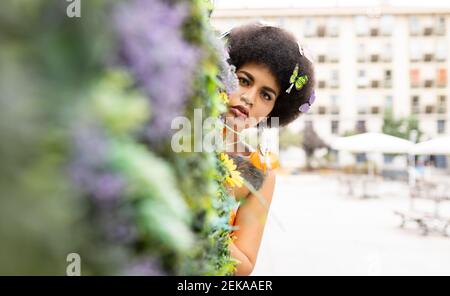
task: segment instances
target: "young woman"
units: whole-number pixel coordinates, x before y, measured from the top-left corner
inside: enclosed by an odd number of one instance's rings
[[[302,113],[306,113],[315,99],[314,90],[314,74],[312,62],[306,56],[303,49],[292,34],[280,28],[258,24],[250,24],[233,29],[227,37],[227,43],[229,55],[229,63],[235,66],[239,84],[238,89],[229,95],[229,107],[226,116],[226,125],[233,128],[226,133],[239,134],[243,129],[258,126],[266,118],[269,127],[273,118],[277,118],[281,127],[295,120]],[[256,183],[257,195],[253,194],[246,186],[234,189],[234,197],[241,202],[230,222],[237,228],[233,233],[233,243],[229,246],[232,257],[238,260],[236,275],[249,275],[254,268],[265,225],[265,221],[274,191],[277,161],[274,156],[258,149],[255,151],[248,147],[244,147],[243,152],[234,152],[228,153],[233,157],[238,158],[250,164],[251,168],[247,167],[247,171],[261,171],[256,175]],[[246,168],[239,160],[238,168]],[[237,136],[232,139],[239,140]]]

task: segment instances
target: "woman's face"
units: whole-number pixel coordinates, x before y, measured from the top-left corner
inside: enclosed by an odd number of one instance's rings
[[[262,120],[267,117],[273,108],[280,91],[275,78],[266,66],[252,63],[246,64],[239,68],[236,72],[239,82],[239,86],[238,90],[229,96],[229,104],[226,116],[227,123],[234,126],[235,129],[240,130],[256,126]]]

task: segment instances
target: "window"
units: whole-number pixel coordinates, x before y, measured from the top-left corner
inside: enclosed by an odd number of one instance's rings
[[[384,154],[384,163],[387,164],[391,164],[393,163],[396,156],[391,154]]]
[[[420,100],[419,96],[413,96],[411,100],[411,109],[413,114],[417,114],[420,113]]]
[[[431,114],[435,113],[435,110],[434,106],[430,105],[427,105],[425,108],[425,113],[427,114]]]
[[[330,86],[333,88],[338,88],[339,84],[339,70],[333,69],[331,72],[331,81]]]
[[[441,36],[446,34],[446,21],[444,16],[441,16],[437,18],[436,27],[436,33]]]
[[[337,63],[339,60],[339,53],[340,55],[339,47],[337,43],[333,42],[334,43],[329,44],[329,48],[333,50],[330,50],[329,53],[329,58],[330,62],[335,63]]]
[[[339,121],[332,121],[331,124],[331,132],[334,136],[335,135],[339,133]]]
[[[367,36],[369,33],[369,25],[367,16],[358,16],[355,18],[355,22],[356,32],[358,36]]]
[[[358,81],[357,81],[359,89],[360,88],[364,88],[368,86],[368,80],[366,76],[366,71],[364,70],[359,70],[358,75]]]
[[[386,108],[391,108],[389,109],[393,108],[393,97],[391,96],[386,96],[385,103]]]
[[[367,155],[364,153],[357,153],[356,156],[356,162],[359,163],[363,163],[367,162]]]
[[[362,96],[357,96],[356,106],[357,108],[358,114],[362,115],[363,114],[367,114],[368,112],[368,100],[366,96],[360,95]]]
[[[364,120],[358,120],[357,123],[356,127],[356,131],[360,133],[365,133],[367,131],[366,126],[366,121]]]
[[[337,95],[333,95],[330,97],[331,105],[331,114],[335,115],[339,114],[338,95],[337,97]]]
[[[416,16],[414,16],[410,18],[409,23],[410,21],[409,27],[410,25],[410,31],[411,35],[416,36],[420,34],[420,25],[419,18]]]
[[[392,87],[392,71],[390,70],[385,70],[384,73],[384,83],[386,88],[388,88]]]
[[[446,121],[444,120],[438,120],[437,123],[437,133],[440,134],[444,134],[446,131]]]
[[[384,62],[388,62],[392,61],[392,45],[389,43],[387,43],[384,45],[382,57]]]
[[[380,58],[379,54],[372,54],[370,57],[371,62],[375,63],[379,62]]]
[[[446,87],[447,85],[447,70],[445,69],[438,69],[438,73],[437,82],[438,87]]]
[[[445,169],[447,169],[448,166],[447,161],[447,157],[444,155],[436,155],[435,158],[435,162],[436,168]]]
[[[421,45],[419,42],[415,41],[411,41],[410,46],[410,57],[411,61],[418,61],[421,59],[421,55],[422,51]]]
[[[371,37],[375,37],[379,36],[379,32],[380,33],[378,28],[371,28],[370,31],[370,35]]]
[[[433,88],[438,79],[437,78],[435,69],[431,68],[433,67],[427,67],[429,68],[424,68],[423,74],[424,78],[424,87],[427,88]],[[438,73],[437,73],[438,75],[440,74]]]
[[[385,36],[391,36],[394,25],[394,18],[391,16],[383,16],[380,21],[381,29],[381,34]]]
[[[326,55],[324,54],[319,54],[318,57],[317,62],[320,63],[325,63],[326,61]]]
[[[428,51],[426,52],[425,52],[423,56],[423,60],[426,62],[432,62],[434,58],[434,53],[432,51]]]
[[[339,23],[338,19],[333,17],[333,18],[328,19],[328,31],[330,36],[333,37],[338,37],[339,35]]]
[[[337,95],[333,95],[330,97],[331,105],[333,106],[337,106],[338,104],[338,97]]]
[[[315,33],[315,27],[313,19],[309,18],[305,20],[305,36],[308,37],[314,37]]]
[[[358,62],[365,62],[366,60],[366,48],[365,44],[362,44],[362,43],[358,45],[358,52],[357,54],[358,58]]]
[[[414,87],[418,87],[420,84],[420,73],[419,69],[411,69],[410,72],[411,86]]]
[[[324,24],[320,24],[317,28],[317,36],[320,37],[325,37],[326,35],[327,28],[326,27]]]
[[[380,107],[374,106],[372,107],[371,108],[371,113],[374,114],[380,114]]]
[[[437,112],[441,114],[445,114],[447,110],[447,100],[445,95],[442,95],[438,97],[437,110]]]
[[[442,95],[443,96],[439,96],[438,101],[439,104],[444,105],[445,105],[447,100],[446,101],[446,96]]]
[[[433,18],[429,17],[428,16],[425,20],[424,18],[423,27],[423,34],[426,36],[431,36],[433,33],[434,26],[433,21],[434,21]]]
[[[446,42],[442,40],[439,40],[436,45],[436,57],[437,61],[446,61],[447,57],[447,49]]]

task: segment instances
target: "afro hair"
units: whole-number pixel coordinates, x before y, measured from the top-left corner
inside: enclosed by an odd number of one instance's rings
[[[313,65],[311,61],[302,54],[301,54],[299,45],[296,39],[292,34],[285,30],[277,27],[264,25],[257,23],[253,23],[234,28],[227,36],[229,58],[228,62],[233,65],[238,69],[248,63],[254,63],[266,66],[274,76],[281,92],[276,101],[273,109],[269,115],[267,121],[270,127],[271,118],[279,118],[279,125],[284,126],[295,120],[302,113],[298,110],[302,104],[309,102],[309,98],[313,94],[315,81]],[[308,82],[299,90],[293,88],[291,92],[287,93],[286,91],[291,85],[289,81],[297,64],[299,67],[299,75],[308,75]]]

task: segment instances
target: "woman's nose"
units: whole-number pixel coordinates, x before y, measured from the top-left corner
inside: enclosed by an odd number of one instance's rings
[[[241,96],[241,100],[245,102],[248,105],[253,106],[255,101],[256,95],[257,92],[255,88],[251,88],[253,89],[250,89],[245,93]]]

